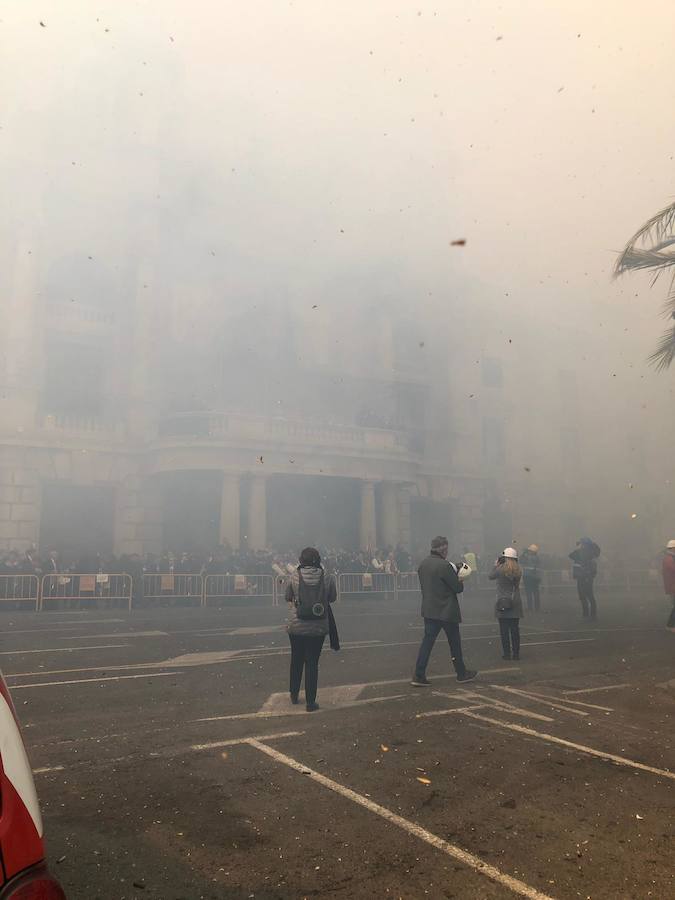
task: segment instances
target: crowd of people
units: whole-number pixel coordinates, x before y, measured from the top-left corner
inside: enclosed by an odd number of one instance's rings
[[[136,577],[155,574],[228,575],[238,574],[255,575],[287,575],[297,567],[297,554],[293,551],[231,549],[221,544],[210,553],[178,552],[168,551],[162,554],[147,554],[144,558],[136,554],[116,556],[111,554],[89,553],[76,557],[63,557],[55,550],[49,550],[41,556],[35,547],[24,552],[10,551],[0,558],[0,575],[26,575],[104,573],[128,574]],[[401,544],[397,546],[370,551],[331,549],[324,551],[324,566],[328,572],[376,573],[381,572],[389,574],[412,571],[413,558]]]

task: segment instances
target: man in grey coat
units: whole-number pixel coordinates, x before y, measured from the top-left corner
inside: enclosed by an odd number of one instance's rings
[[[471,681],[478,675],[477,671],[466,669],[463,658],[459,625],[461,621],[461,612],[457,595],[463,591],[463,585],[458,576],[456,566],[447,561],[448,539],[439,535],[432,540],[430,555],[419,565],[418,574],[422,596],[421,614],[424,619],[424,636],[419,650],[413,678],[411,682],[413,686],[422,687],[430,685],[430,681],[426,678],[426,669],[435,641],[441,630],[444,630],[450,647],[452,660],[459,682]]]

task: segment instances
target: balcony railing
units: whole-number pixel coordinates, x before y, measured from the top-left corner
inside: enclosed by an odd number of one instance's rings
[[[219,441],[246,441],[253,440],[257,442],[351,448],[360,448],[366,451],[402,453],[417,452],[421,449],[413,434],[401,430],[343,425],[325,422],[309,421],[214,412],[194,412],[165,416],[160,422],[159,437],[194,440],[199,439]]]

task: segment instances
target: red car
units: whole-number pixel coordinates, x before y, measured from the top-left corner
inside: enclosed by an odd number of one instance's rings
[[[60,885],[49,873],[45,860],[42,822],[31,769],[23,744],[14,707],[7,687],[0,672],[0,900],[65,900],[65,895]]]

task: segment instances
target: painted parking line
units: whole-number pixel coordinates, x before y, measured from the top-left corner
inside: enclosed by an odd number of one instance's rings
[[[560,701],[555,698],[542,697],[541,695],[514,688],[508,686],[493,685],[489,686],[494,689],[512,694],[518,697],[522,697],[558,710],[582,717],[590,715],[587,711],[578,709],[570,705],[566,706]]]
[[[249,738],[245,742],[271,758],[341,796],[377,815],[386,821],[465,865],[471,869],[517,894],[530,900],[553,900],[548,895],[505,873],[474,855],[428,831],[416,823],[406,819],[367,797],[321,774],[264,743],[264,739]]]
[[[300,736],[305,733],[302,731],[290,731],[264,735],[259,735],[236,739],[200,744],[192,745],[190,749],[197,752],[250,743],[253,740],[259,741],[270,740],[280,738]]]
[[[263,718],[274,718],[288,716],[306,715],[303,705],[299,704],[285,709],[273,708],[264,708],[256,712],[209,717],[192,720],[190,724],[209,722],[258,719]],[[327,702],[325,698],[328,692],[325,688],[321,693],[321,708],[316,712],[331,712],[376,703],[392,701],[398,701],[408,699],[411,695],[393,695],[381,697],[347,700],[343,702]],[[284,693],[283,695],[272,695],[282,697],[286,707],[289,702],[288,694]]]
[[[61,765],[57,765],[59,766],[36,768],[38,769],[33,769],[33,775],[37,775],[48,774],[56,772],[64,771],[65,767]]]
[[[501,710],[508,713],[549,723],[555,722],[553,718],[518,707],[490,697],[477,691],[462,691],[455,694],[449,694],[442,692],[432,692],[437,696],[441,696],[452,700],[477,701],[480,705],[476,707],[463,707],[424,712],[417,715],[416,718],[429,718],[453,714],[465,708],[490,708],[496,711]]]
[[[10,694],[20,689],[37,688],[82,684],[106,682],[113,682],[134,679],[179,676],[183,672],[163,672],[161,673],[145,673],[137,675],[125,675],[83,679],[32,683],[33,684],[10,685]]]
[[[630,687],[630,684],[626,683],[619,684],[600,686],[571,690],[567,690],[561,691],[565,695],[571,695],[584,694],[625,688]]]
[[[122,644],[114,644],[68,647],[51,648],[29,649],[18,650],[0,651],[0,656],[22,655],[26,654],[67,652],[106,649],[122,648],[132,646],[129,644],[124,643]]]
[[[126,632],[119,632],[106,634],[70,635],[58,638],[61,640],[74,640],[97,639],[123,639],[149,637],[168,637],[170,632],[160,631],[128,631]]]
[[[469,717],[492,725],[496,727],[513,731],[589,755],[620,765],[675,780],[675,772],[650,766],[633,760],[573,742],[523,726],[508,722],[497,720],[470,710],[465,710],[463,714]]]

